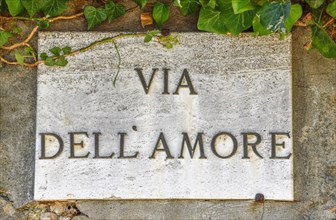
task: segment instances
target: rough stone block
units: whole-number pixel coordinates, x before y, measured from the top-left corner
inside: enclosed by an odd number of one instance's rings
[[[245,35],[230,37],[205,33],[177,33],[180,43],[172,49],[166,49],[156,42],[144,43],[142,37],[126,37],[116,40],[121,57],[121,65],[113,43],[100,45],[88,51],[69,58],[69,64],[63,68],[40,65],[38,70],[35,187],[35,200],[84,199],[253,199],[258,192],[264,194],[266,199],[293,200],[291,69],[291,38],[281,41],[275,36],[256,38]],[[70,46],[74,50],[86,46],[91,42],[113,36],[113,33],[44,33],[39,34],[39,52],[45,52],[52,46]],[[120,71],[115,88],[112,82],[120,66]],[[110,158],[97,158],[113,154]],[[59,151],[62,142],[65,148]],[[53,159],[45,159],[56,155]]]

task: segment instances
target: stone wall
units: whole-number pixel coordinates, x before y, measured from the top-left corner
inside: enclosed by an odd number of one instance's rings
[[[295,28],[292,36],[293,68],[293,96],[294,176],[295,202],[267,201],[263,202],[247,201],[166,200],[76,201],[45,203],[38,203],[33,201],[34,156],[35,148],[36,77],[36,69],[17,66],[2,65],[0,69],[0,195],[0,219],[56,219],[57,215],[62,219],[70,219],[74,216],[79,216],[73,219],[223,219],[336,219],[336,60],[323,58],[316,50],[308,52],[303,48],[309,41],[309,31],[305,28]],[[137,9],[112,23],[102,25],[94,30],[105,31],[143,31],[139,19],[140,10]],[[174,11],[169,22],[164,26],[172,31],[196,31],[196,20],[195,16],[185,18]],[[56,23],[52,24],[49,30],[78,31],[85,30],[86,26],[85,19],[81,18],[76,20]],[[20,22],[19,26],[26,32],[33,27],[31,22]],[[80,9],[75,3],[66,13],[71,14]],[[32,44],[36,45],[37,38],[35,37]]]

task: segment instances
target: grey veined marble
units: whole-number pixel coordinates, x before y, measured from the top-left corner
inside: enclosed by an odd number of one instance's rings
[[[95,199],[253,199],[257,193],[262,193],[268,200],[293,200],[293,168],[291,78],[291,38],[280,41],[276,35],[254,38],[245,34],[238,37],[231,37],[206,33],[172,33],[179,37],[179,44],[172,49],[166,49],[156,42],[144,43],[142,36],[116,39],[121,58],[119,77],[114,88],[113,80],[118,70],[118,58],[116,49],[112,43],[100,45],[90,50],[68,58],[69,64],[65,67],[51,67],[40,65],[38,71],[35,188],[35,200]],[[43,32],[39,34],[39,54],[54,46],[70,46],[74,50],[118,33],[73,33]]]

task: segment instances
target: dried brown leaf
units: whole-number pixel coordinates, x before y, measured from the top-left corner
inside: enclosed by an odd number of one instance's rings
[[[152,25],[153,23],[153,21],[152,14],[148,12],[143,12],[145,13],[141,13],[140,16],[141,25],[143,28],[148,25]]]

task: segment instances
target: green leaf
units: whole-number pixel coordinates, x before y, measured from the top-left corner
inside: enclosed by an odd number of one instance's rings
[[[315,9],[320,7],[324,2],[324,0],[305,0],[309,5],[311,7]]]
[[[84,15],[88,24],[88,30],[92,29],[93,28],[97,25],[101,23],[107,19],[107,17],[106,13],[104,9],[98,8],[98,9],[92,6],[86,6],[84,10]]]
[[[169,42],[164,45],[167,49],[169,49],[173,48],[173,47],[172,43]]]
[[[11,32],[11,33],[18,34],[22,32],[22,30],[19,26],[15,26]]]
[[[145,39],[144,37],[144,42],[147,43],[151,41],[153,37],[159,33],[159,31],[158,30],[154,30],[152,31],[148,31],[146,34]]]
[[[31,18],[34,17],[34,16],[40,9],[44,7],[45,1],[46,0],[21,0],[24,7],[27,11],[29,15]]]
[[[227,34],[228,30],[223,21],[224,20],[226,15],[222,12],[218,10],[209,8],[201,8],[199,15],[197,26],[198,29],[201,30],[216,33],[223,34]]]
[[[42,20],[40,21],[39,21],[37,25],[41,28],[44,29],[48,28],[49,26],[49,21],[47,20]]]
[[[285,29],[286,28],[288,34],[290,32],[292,28],[295,23],[302,15],[302,9],[301,5],[297,4],[293,4],[292,6],[291,4],[290,12],[289,16],[284,25]]]
[[[322,15],[324,14],[325,8],[323,7],[322,7],[315,9],[311,8],[310,11],[312,16],[311,19],[309,15],[308,19],[304,22],[307,24],[311,26],[312,25],[317,24],[321,26],[323,26],[324,22],[323,16]]]
[[[207,7],[214,9],[216,6],[216,0],[199,0],[199,1],[203,8],[204,6],[204,8]]]
[[[0,13],[6,10],[7,10],[7,6],[5,2],[5,0],[0,0]]]
[[[237,35],[243,31],[246,30],[252,26],[252,22],[255,15],[254,11],[246,11],[242,13],[236,14],[235,14],[233,10],[231,1],[229,0],[221,0],[218,5],[220,9],[225,15],[223,21],[229,32],[230,32],[235,35]]]
[[[158,26],[161,27],[165,21],[166,22],[168,20],[170,12],[170,8],[168,4],[164,4],[160,2],[156,2],[153,7],[153,17]]]
[[[272,33],[271,31],[266,28],[262,25],[260,23],[260,16],[261,15],[257,14],[256,15],[254,18],[252,23],[253,27],[253,32],[254,30],[253,36],[259,36],[268,35]]]
[[[316,25],[315,25],[313,26],[312,27],[312,46],[318,49],[320,53],[324,56],[328,58],[335,58],[336,56],[336,43],[330,38],[328,34],[325,30],[321,29]]]
[[[59,58],[55,60],[55,65],[58,66],[62,66],[63,67],[67,65],[68,63],[68,61],[66,60],[64,56],[60,56]]]
[[[147,43],[151,41],[153,37],[153,36],[146,34],[145,39],[144,37],[144,42]]]
[[[48,57],[47,53],[44,52],[40,54],[40,58],[43,60],[46,60]]]
[[[182,7],[181,2],[181,0],[174,0],[173,3],[174,6],[177,7],[181,8]]]
[[[24,61],[24,58],[16,48],[14,52],[15,53],[15,57],[17,61],[20,65],[23,65]]]
[[[189,15],[195,12],[199,9],[199,4],[197,0],[180,0],[176,1],[176,0],[174,1],[174,5],[180,8],[181,13],[185,16]]]
[[[110,1],[108,1],[105,6],[106,13],[108,18],[108,22],[111,22],[112,20],[125,14],[125,7],[123,5],[119,4],[115,4],[114,2]]]
[[[22,6],[21,0],[6,0],[6,2],[9,12],[11,16],[15,16],[21,13],[24,9],[23,4]]]
[[[336,19],[336,0],[332,1],[334,2],[329,3],[326,9],[326,12],[332,17]]]
[[[253,10],[254,10],[254,8],[250,1],[251,0],[232,0],[232,7],[235,14],[241,13],[246,11]]]
[[[62,51],[61,48],[58,47],[54,47],[48,50],[52,53],[52,54],[56,56],[60,56],[60,52]]]
[[[31,47],[25,46],[24,49],[24,54],[27,55],[31,53],[33,51]]]
[[[139,6],[141,9],[147,4],[148,0],[131,0],[134,2],[139,5]]]
[[[25,46],[24,49],[24,54],[28,55],[31,51],[31,48],[27,46]]]
[[[67,6],[67,1],[69,0],[45,0],[46,3],[42,9],[42,10],[45,16],[54,17],[62,14],[66,8]]]
[[[62,48],[62,50],[65,55],[70,54],[72,49],[70,48],[72,47],[67,47],[69,46]]]
[[[286,2],[267,2],[262,8],[260,12],[260,22],[264,27],[273,32],[280,30],[280,31],[285,33],[286,31],[284,25],[290,13],[290,9],[291,3],[289,0]]]
[[[56,63],[54,59],[51,57],[47,57],[45,60],[45,65],[49,66],[53,66],[57,64],[54,63]]]
[[[5,45],[8,41],[8,40],[12,35],[11,33],[1,30],[0,31],[0,46],[1,46]]]
[[[267,2],[269,1],[267,0],[250,0],[252,4],[252,5],[257,6],[262,6]]]

